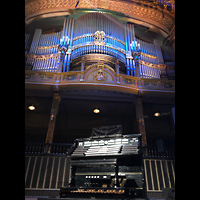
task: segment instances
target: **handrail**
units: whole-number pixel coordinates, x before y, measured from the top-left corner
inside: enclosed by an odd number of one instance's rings
[[[30,154],[30,153],[33,154],[47,154],[45,153],[52,154],[66,154],[66,153],[68,150],[72,145],[71,143],[50,143],[52,144],[46,143],[32,143],[28,142],[30,143],[25,143],[25,153]]]
[[[28,142],[30,143],[25,143],[25,154],[66,154],[69,150],[72,146],[72,144],[70,143],[54,143],[50,144],[46,143],[32,143]],[[174,159],[175,157],[175,148],[173,147],[166,147],[164,151],[163,152],[159,152],[155,146],[149,146],[145,147],[142,147],[142,150],[143,158],[164,158],[162,159],[170,158]],[[73,151],[73,149],[72,149],[69,151]]]
[[[174,147],[170,147],[164,148],[166,149],[162,152],[159,152],[155,146],[154,147],[152,146],[148,146],[146,147],[142,147],[142,150],[143,158],[161,158],[165,159],[168,158],[172,159],[170,158],[174,159],[175,157],[175,149]]]

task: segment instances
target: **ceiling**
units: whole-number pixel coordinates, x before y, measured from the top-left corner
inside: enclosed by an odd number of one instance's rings
[[[92,110],[97,107],[101,109],[101,113],[108,115],[111,115],[111,113],[115,113],[117,115],[126,114],[129,110],[133,103],[134,98],[133,95],[124,93],[108,91],[98,90],[91,90],[82,89],[78,90],[61,90],[59,93],[61,97],[59,108],[59,113],[64,114],[84,114],[89,115],[93,114]],[[28,110],[28,105],[33,105],[37,108],[34,112],[46,114],[50,114],[51,106],[53,97],[48,95],[41,97],[39,91],[38,95],[36,91],[34,94],[30,91],[25,98],[25,112],[28,113],[32,112]]]
[[[101,126],[122,125],[123,131],[124,134],[137,133],[137,126],[135,106],[135,95],[119,92],[99,90],[73,89],[69,89],[67,90],[60,90],[59,92],[61,99],[58,112],[56,119],[54,142],[60,143],[61,142],[73,142],[75,138],[89,137],[91,134],[92,128]],[[50,117],[53,95],[47,92],[45,97],[45,90],[43,90],[43,96],[41,96],[41,90],[30,90],[26,92],[25,101],[25,127],[31,134],[42,133],[45,135],[47,131]],[[158,134],[164,133],[168,134],[173,132],[170,124],[172,124],[171,109],[175,104],[171,101],[167,101],[166,97],[162,100],[160,97],[149,98],[144,97],[143,105],[143,109],[146,131],[151,133]],[[37,108],[33,111],[28,110],[29,105],[33,105]],[[99,114],[92,113],[95,108],[101,109]],[[159,118],[154,117],[154,112],[160,112],[161,114]]]

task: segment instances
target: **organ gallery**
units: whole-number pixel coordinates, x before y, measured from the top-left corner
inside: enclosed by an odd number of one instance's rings
[[[175,73],[175,2],[158,0],[150,1],[93,1],[27,0],[25,4],[25,199],[34,198],[38,200],[53,199],[155,199],[175,199]]]

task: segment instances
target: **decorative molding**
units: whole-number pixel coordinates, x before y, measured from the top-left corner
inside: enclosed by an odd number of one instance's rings
[[[60,45],[58,44],[54,45],[44,46],[38,46],[37,48],[38,50],[47,49],[56,48]]]
[[[86,37],[94,37],[95,34],[84,34],[80,36],[78,36],[73,38],[73,41],[77,41],[75,40],[80,39]],[[125,43],[121,40],[115,37],[111,36],[105,34],[105,38],[113,39],[114,40],[121,43],[121,44],[125,45]]]
[[[105,39],[105,32],[103,31],[96,31],[93,38],[93,41],[95,45],[105,45],[106,44]]]
[[[171,13],[165,9],[156,8],[153,4],[150,6],[145,3],[141,1],[135,0],[131,1],[126,1],[110,0],[112,1],[98,0],[99,1],[93,0],[88,1],[84,0],[79,2],[78,8],[87,9],[103,9],[123,13],[127,16],[135,19],[149,23],[158,27],[162,29],[169,34],[171,29],[175,23],[175,17],[173,13]],[[60,15],[64,12],[69,12],[73,13],[75,6],[76,1],[72,0],[65,1],[63,0],[32,0],[25,2],[25,21],[27,22],[37,16],[50,14],[55,15]],[[163,18],[162,12],[164,12],[165,17]]]
[[[103,89],[108,89],[113,91],[118,90],[125,92],[126,91],[130,93],[138,93],[139,91],[143,94],[148,92],[150,93],[154,92],[158,93],[175,94],[175,81],[173,80],[155,79],[151,79],[139,78],[131,76],[121,74],[117,74],[111,71],[110,68],[106,64],[103,70],[107,75],[112,76],[113,81],[107,80],[107,77],[104,81],[100,81],[94,80],[92,81],[87,77],[98,70],[93,64],[92,66],[85,70],[86,71],[54,73],[50,72],[49,73],[36,71],[25,71],[25,84],[50,85],[55,86],[53,85],[62,86],[77,86],[80,88],[81,84],[84,88],[86,86],[90,86],[94,88],[96,87],[100,87]],[[83,73],[84,79],[79,79]]]
[[[91,46],[95,45],[104,46],[110,48],[111,48],[120,52],[124,54],[126,53],[125,50],[119,47],[113,45],[109,43],[104,43],[106,44],[97,42],[93,41],[95,42],[88,42],[75,45],[72,47],[72,50],[76,50],[75,49],[87,46]]]
[[[59,53],[56,53],[52,54],[48,54],[42,55],[28,54],[26,56],[27,58],[38,59],[48,59],[58,57]]]
[[[141,52],[141,55],[151,58],[156,59],[158,58],[156,56],[145,53]]]

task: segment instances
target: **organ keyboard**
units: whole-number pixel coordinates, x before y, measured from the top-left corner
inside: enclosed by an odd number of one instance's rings
[[[111,135],[106,135],[92,136],[88,138],[76,139],[73,145],[66,155],[70,158],[71,174],[69,186],[60,188],[60,197],[83,197],[96,197],[114,199],[120,197],[121,199],[129,197],[144,197],[142,157],[140,147],[141,134],[135,134],[124,135],[120,134],[113,134]]]

